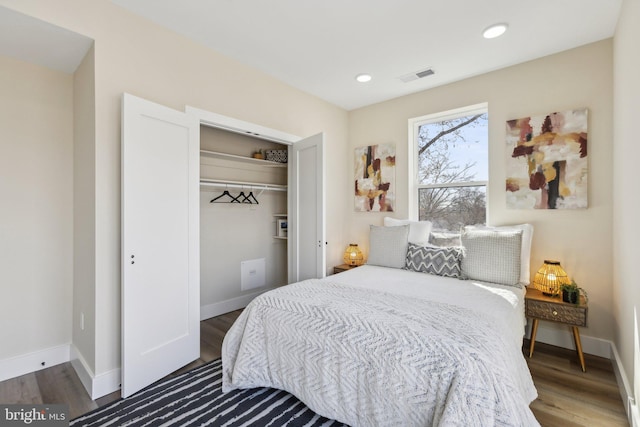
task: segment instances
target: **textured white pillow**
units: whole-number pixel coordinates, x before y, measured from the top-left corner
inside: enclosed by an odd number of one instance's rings
[[[384,217],[384,226],[389,227],[394,226],[409,225],[409,229],[408,242],[423,246],[427,246],[429,243],[429,238],[433,224],[429,221],[421,221],[401,220],[390,217]]]
[[[520,225],[496,226],[487,226],[481,225],[465,226],[464,230],[491,230],[500,232],[502,231],[507,232],[516,230],[522,230],[521,252],[520,265],[520,283],[524,285],[530,285],[530,260],[532,239],[534,228],[532,224],[518,224]]]
[[[465,253],[461,263],[462,274],[464,278],[507,285],[518,285],[520,281],[520,258],[521,252],[522,230],[504,231],[469,229],[464,228],[461,237]]]
[[[370,243],[369,254],[367,264],[395,268],[404,268],[408,245],[408,241],[409,225],[405,225],[390,227],[383,227],[370,225]]]
[[[455,232],[441,231],[431,231],[429,239],[429,244],[438,247],[444,247],[461,246],[460,236],[460,232],[456,233]]]

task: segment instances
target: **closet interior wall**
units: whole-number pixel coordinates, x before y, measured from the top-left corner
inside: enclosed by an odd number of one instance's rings
[[[200,191],[201,299],[201,318],[205,318],[235,309],[239,303],[257,292],[287,284],[287,239],[275,238],[278,215],[287,213],[287,191],[263,191],[259,188],[247,186],[245,188],[233,186],[209,187],[201,184]],[[265,162],[241,161],[251,157],[256,150],[286,150],[288,146],[206,126],[200,126],[201,139],[200,174],[201,180],[234,181],[281,185],[287,185],[287,164],[273,164]],[[265,286],[244,290],[241,286],[241,265],[244,261],[261,259],[265,260]],[[259,203],[209,203],[226,190],[234,197],[243,191],[247,195],[251,190]],[[230,154],[230,158],[208,154],[207,152]]]

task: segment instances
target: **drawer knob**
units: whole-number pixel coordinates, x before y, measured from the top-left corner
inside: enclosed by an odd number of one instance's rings
[[[555,310],[553,310],[552,313],[555,317],[556,316],[558,315],[558,312]]]

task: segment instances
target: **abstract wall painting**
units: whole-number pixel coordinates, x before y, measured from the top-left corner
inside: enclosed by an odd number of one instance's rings
[[[588,110],[584,108],[534,117],[527,117],[506,122],[507,163],[506,168],[506,183],[507,207],[517,209],[576,209],[587,208],[587,122]]]
[[[394,212],[395,200],[395,144],[379,144],[355,148],[355,212]]]

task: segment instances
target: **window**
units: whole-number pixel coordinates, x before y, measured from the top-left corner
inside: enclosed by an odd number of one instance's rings
[[[409,184],[410,188],[409,207],[411,217],[432,221],[434,231],[447,231],[458,232],[462,225],[486,223],[486,189],[488,178],[488,118],[486,104],[482,104],[413,119],[409,120],[410,150],[410,165],[414,166],[410,171]]]

